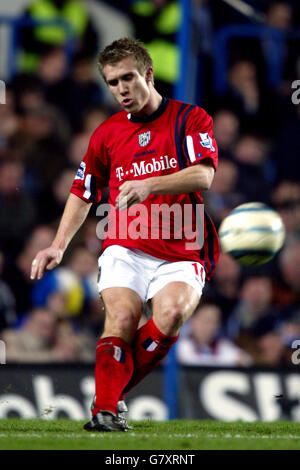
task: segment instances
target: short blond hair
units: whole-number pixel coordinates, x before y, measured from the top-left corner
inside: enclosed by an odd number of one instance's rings
[[[110,64],[115,64],[124,59],[131,56],[135,59],[139,72],[144,75],[147,71],[149,67],[153,67],[153,63],[149,53],[146,48],[141,41],[127,37],[113,41],[110,45],[105,47],[103,51],[99,54],[98,61],[98,66],[100,73],[106,82],[106,80],[103,69],[105,65]]]

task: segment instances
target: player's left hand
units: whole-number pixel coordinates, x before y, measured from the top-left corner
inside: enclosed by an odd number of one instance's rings
[[[120,187],[120,192],[116,200],[116,209],[124,210],[130,207],[135,204],[141,203],[143,201],[148,197],[151,192],[151,187],[150,180],[151,178],[138,181],[127,181],[123,183]]]

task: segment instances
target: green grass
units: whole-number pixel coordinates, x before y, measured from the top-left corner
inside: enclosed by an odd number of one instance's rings
[[[134,422],[134,430],[124,433],[120,432],[102,433],[88,433],[82,430],[83,422],[66,420],[67,419],[49,420],[35,419],[31,420],[9,419],[1,419],[0,424],[0,450],[7,450],[99,450],[202,450],[291,450],[300,449],[300,428],[299,423],[282,421],[278,422],[266,423],[259,422],[251,423],[236,422],[228,423],[213,421],[204,421],[180,420],[165,422],[144,421]]]

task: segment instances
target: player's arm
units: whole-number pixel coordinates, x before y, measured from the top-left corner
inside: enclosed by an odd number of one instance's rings
[[[211,162],[207,160],[190,167],[184,169],[178,172],[169,175],[151,178],[147,180],[149,184],[151,194],[173,194],[188,193],[197,191],[208,190],[212,183],[215,172],[214,168]]]
[[[56,235],[50,247],[47,248],[38,252],[32,264],[31,275],[31,279],[41,279],[46,269],[50,270],[57,266],[61,261],[64,253],[68,245],[85,220],[91,207],[92,203],[88,203],[75,195],[71,193],[68,198]]]
[[[79,167],[70,190],[70,194],[66,203],[64,211],[55,237],[50,247],[37,253],[37,254],[32,264],[31,279],[41,279],[45,271],[55,268],[61,261],[64,253],[73,237],[79,229],[85,220],[93,203],[100,202],[102,190],[107,184],[107,159],[103,129],[104,124],[98,127],[91,137],[87,151]]]
[[[169,194],[178,194],[187,193],[209,189],[214,177],[215,170],[211,162],[207,160],[172,174],[157,177],[153,177],[138,181],[127,181],[120,186],[120,193],[116,200],[116,208],[122,210],[133,205],[141,202],[147,198],[150,194],[162,195]]]

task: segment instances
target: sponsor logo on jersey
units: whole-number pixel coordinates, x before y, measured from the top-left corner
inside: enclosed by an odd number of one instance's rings
[[[142,147],[144,147],[149,143],[151,135],[151,131],[148,131],[146,132],[141,133],[138,135],[139,145]]]
[[[200,137],[200,143],[203,147],[208,148],[212,151],[215,151],[215,149],[212,143],[212,138],[207,134],[209,133],[199,133]]]
[[[76,180],[84,180],[84,176],[86,168],[86,163],[82,161],[83,162],[81,162],[76,174],[75,179]]]
[[[145,160],[138,162],[133,162],[132,167],[128,170],[124,171],[123,167],[116,168],[116,174],[119,181],[123,180],[124,175],[129,175],[135,177],[142,176],[156,172],[167,170],[171,168],[176,168],[177,164],[177,160],[173,157],[171,158],[166,155],[161,157],[158,159],[152,158],[151,161],[146,162]]]

